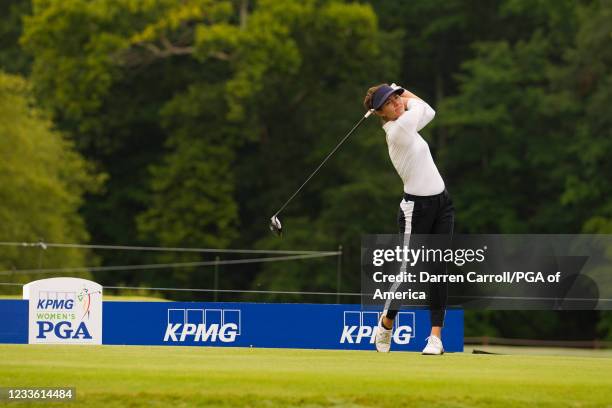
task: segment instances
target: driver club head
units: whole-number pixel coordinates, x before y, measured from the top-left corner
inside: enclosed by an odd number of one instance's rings
[[[281,236],[282,234],[282,226],[279,218],[275,215],[271,217],[270,227],[269,225],[271,231],[275,233],[276,235]]]

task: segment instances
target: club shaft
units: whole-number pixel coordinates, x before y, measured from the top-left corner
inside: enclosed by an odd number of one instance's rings
[[[308,177],[296,191],[289,198],[273,216],[277,216],[291,201],[301,190],[308,182],[322,167],[328,160],[339,148],[348,138],[361,124],[370,114],[372,112],[370,111],[365,115],[364,115],[350,131],[346,134],[329,154],[325,158],[319,165]]]

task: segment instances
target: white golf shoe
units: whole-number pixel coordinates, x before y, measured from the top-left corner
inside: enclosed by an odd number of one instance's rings
[[[427,338],[427,344],[421,353],[424,355],[440,355],[444,354],[444,350],[443,345],[441,339],[436,336],[432,335]]]
[[[382,321],[384,314],[380,317],[378,326],[376,330],[375,341],[376,349],[378,352],[382,352],[386,353],[390,352],[392,333],[393,329],[387,329],[382,325]]]

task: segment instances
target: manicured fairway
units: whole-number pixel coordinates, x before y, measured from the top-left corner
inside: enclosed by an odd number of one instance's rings
[[[77,404],[69,406],[98,407],[173,407],[216,406],[283,407],[292,406],[315,407],[530,407],[612,407],[612,357],[594,357],[519,355],[476,355],[465,353],[446,354],[442,357],[405,353],[378,354],[371,352],[225,348],[169,347],[0,345],[0,386],[38,387],[73,386],[77,391]],[[49,407],[67,404],[45,402],[38,405]],[[30,406],[23,403],[12,403],[6,406]]]

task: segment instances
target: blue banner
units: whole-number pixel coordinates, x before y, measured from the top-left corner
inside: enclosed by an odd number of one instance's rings
[[[166,302],[108,302],[103,302],[103,344],[120,345],[223,346],[277,348],[335,349],[374,350],[374,332],[380,312],[361,309],[359,305],[236,303]],[[429,312],[424,310],[402,310],[396,317],[392,351],[422,351],[430,330]],[[0,315],[5,316],[0,332],[0,343],[27,343],[27,301],[0,301]],[[463,310],[449,310],[446,315],[443,339],[445,350],[451,352],[463,351]]]
[[[19,344],[28,343],[28,339],[29,303],[27,300],[0,300],[0,316],[2,316],[2,321],[0,324],[0,343],[6,343]]]

